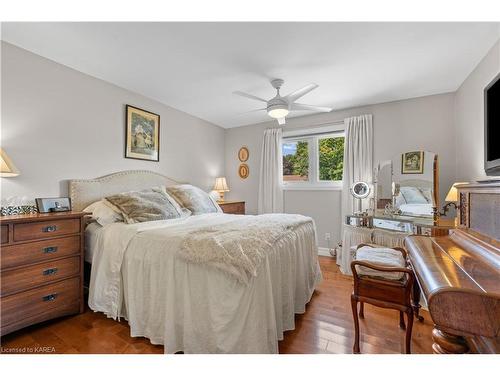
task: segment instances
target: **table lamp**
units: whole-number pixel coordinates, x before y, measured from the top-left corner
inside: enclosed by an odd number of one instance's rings
[[[19,175],[20,173],[6,153],[0,148],[0,177],[14,177]]]
[[[230,191],[227,185],[226,178],[224,177],[217,177],[213,189],[219,193],[219,201],[222,202],[224,201],[224,193]]]

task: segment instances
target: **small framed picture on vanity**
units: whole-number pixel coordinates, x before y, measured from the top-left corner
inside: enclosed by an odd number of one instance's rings
[[[65,212],[71,210],[71,202],[69,197],[62,197],[58,198],[36,198],[36,202],[37,208],[39,213],[58,212]]]

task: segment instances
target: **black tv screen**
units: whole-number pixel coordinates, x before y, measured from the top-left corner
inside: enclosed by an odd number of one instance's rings
[[[485,111],[485,170],[487,175],[500,175],[500,74],[484,89]]]

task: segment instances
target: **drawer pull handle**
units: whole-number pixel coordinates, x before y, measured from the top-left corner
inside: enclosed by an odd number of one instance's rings
[[[51,269],[47,269],[43,271],[43,275],[52,275],[56,274],[58,269],[56,268],[49,268]]]
[[[58,248],[57,246],[52,246],[50,247],[46,247],[42,249],[42,252],[46,254],[55,253],[57,252]]]
[[[42,232],[55,232],[57,230],[57,226],[55,225],[50,225],[52,226],[47,226],[42,228]]]
[[[57,293],[52,293],[54,294],[50,294],[42,297],[42,300],[46,302],[53,301],[56,299],[57,295]]]

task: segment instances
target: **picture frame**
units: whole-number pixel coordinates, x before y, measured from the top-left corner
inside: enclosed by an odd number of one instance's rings
[[[37,198],[35,199],[38,212],[42,213],[55,212],[62,212],[71,211],[71,199],[68,197],[60,197],[56,198]]]
[[[239,150],[238,153],[238,157],[240,161],[241,162],[245,162],[248,160],[249,156],[249,151],[247,147],[246,146],[242,146]]]
[[[126,105],[126,123],[125,152],[125,158],[144,160],[159,162],[160,140],[160,115],[131,105]]]
[[[407,152],[402,154],[401,174],[423,174],[424,170],[424,151],[413,151],[411,152]]]
[[[241,179],[245,179],[248,178],[249,174],[249,168],[247,164],[245,163],[241,163],[238,169],[238,174]]]

